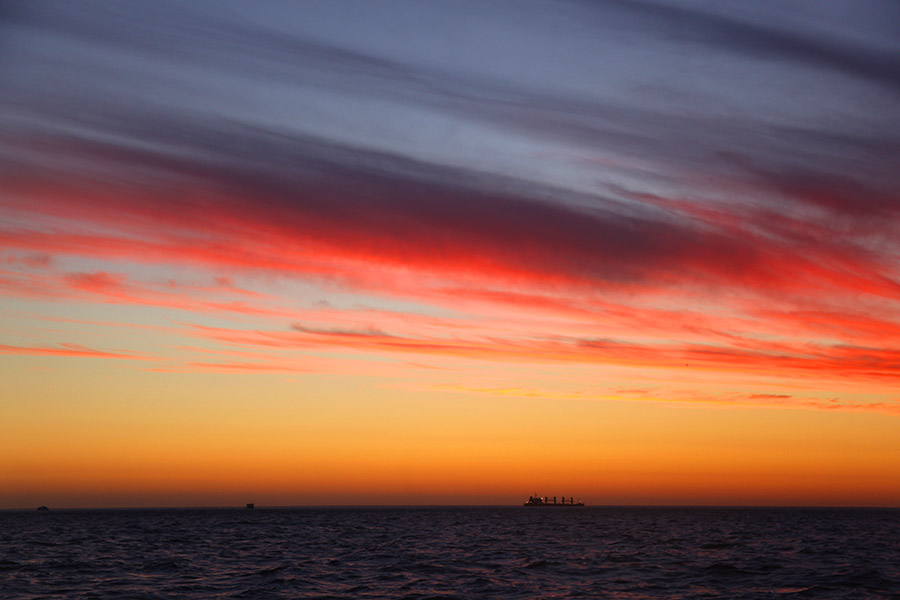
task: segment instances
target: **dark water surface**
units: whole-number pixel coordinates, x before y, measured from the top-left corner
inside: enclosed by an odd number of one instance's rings
[[[591,508],[554,509],[504,508],[355,508],[14,511],[0,512],[0,598],[511,598],[900,598],[900,509]]]

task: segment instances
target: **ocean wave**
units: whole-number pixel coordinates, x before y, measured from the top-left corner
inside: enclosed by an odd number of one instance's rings
[[[41,598],[217,598],[448,599],[477,597],[531,599],[618,597],[625,598],[781,597],[790,598],[896,598],[900,591],[900,510],[724,509],[717,510],[588,508],[564,514],[538,514],[523,508],[384,509],[256,509],[251,518],[239,510],[53,511],[53,523],[22,512],[0,512],[0,567],[4,597],[26,600]]]

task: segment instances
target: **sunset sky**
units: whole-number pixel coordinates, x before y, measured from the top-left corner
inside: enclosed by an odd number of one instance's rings
[[[0,508],[30,507],[393,504],[515,504],[532,494],[581,496],[588,504],[900,505],[900,4],[892,0],[676,0],[341,2],[94,2],[6,2],[0,10]]]

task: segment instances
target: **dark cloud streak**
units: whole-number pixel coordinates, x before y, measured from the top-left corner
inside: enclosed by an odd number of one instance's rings
[[[605,8],[634,14],[644,22],[675,38],[710,46],[717,50],[723,50],[772,61],[788,60],[816,67],[833,70],[854,78],[863,78],[900,91],[900,56],[895,52],[862,45],[787,29],[783,26],[771,26],[675,5],[641,0],[603,0],[590,4],[603,4]],[[892,11],[893,18],[900,19],[900,11],[887,4],[882,4],[885,10]]]
[[[88,158],[122,177],[129,172],[156,191],[151,202],[120,197],[109,208],[85,207],[98,213],[137,211],[132,220],[139,223],[142,215],[177,215],[177,222],[201,224],[225,213],[240,220],[249,232],[258,227],[259,235],[274,231],[288,238],[311,239],[375,257],[414,264],[435,259],[467,269],[470,262],[525,273],[536,270],[546,276],[625,283],[645,280],[662,269],[689,279],[751,268],[756,251],[724,236],[682,223],[660,220],[647,211],[617,211],[615,202],[604,208],[602,198],[593,199],[594,209],[574,208],[575,202],[560,203],[573,193],[498,177],[310,139],[233,129],[224,134],[222,126],[206,128],[184,124],[166,127],[159,124],[141,129],[141,141],[154,140],[169,151],[155,152],[126,145],[66,139],[58,144],[64,153]],[[48,171],[33,165],[34,176],[47,180]],[[77,195],[71,201],[75,215],[79,212]],[[193,195],[191,189],[211,191],[198,195]],[[61,178],[71,185],[71,173]],[[127,222],[121,213],[116,222]],[[171,139],[166,132],[178,132]]]
[[[900,146],[892,124],[875,140],[823,127],[818,139],[828,138],[827,153],[802,127],[784,128],[772,115],[743,113],[715,117],[680,106],[627,103],[621,98],[543,89],[529,82],[491,79],[476,70],[461,72],[366,53],[241,22],[224,14],[202,15],[175,5],[141,9],[136,16],[111,5],[91,4],[84,10],[60,4],[22,10],[10,22],[40,32],[54,44],[75,42],[73,49],[123,53],[124,62],[97,60],[71,75],[68,71],[81,57],[57,56],[46,50],[27,56],[0,100],[9,109],[0,138],[0,149],[8,158],[0,172],[6,182],[58,182],[75,188],[104,183],[144,192],[105,207],[136,226],[148,215],[202,231],[232,226],[216,219],[226,217],[261,236],[273,233],[392,262],[433,268],[439,259],[450,269],[488,268],[516,276],[539,271],[545,278],[586,282],[733,285],[739,279],[764,288],[790,284],[777,260],[794,269],[808,263],[814,226],[793,237],[761,218],[735,228],[701,217],[704,199],[693,199],[694,211],[663,210],[645,194],[589,194],[508,176],[488,165],[482,170],[410,157],[387,147],[357,145],[317,135],[308,128],[265,128],[213,104],[204,111],[185,89],[166,96],[170,73],[189,63],[183,75],[222,76],[235,89],[265,82],[284,85],[299,97],[310,88],[430,110],[436,115],[578,149],[609,150],[646,161],[664,180],[672,170],[695,177],[748,182],[756,194],[718,189],[734,204],[757,203],[770,210],[784,200],[851,218],[874,216],[872,230],[886,240],[893,226],[876,218],[895,215],[897,195],[869,183],[852,166],[865,162],[891,184],[890,163],[872,154]],[[630,14],[664,32],[734,52],[828,68],[896,88],[898,59],[879,51],[686,8],[640,1],[592,4],[597,15]],[[857,238],[827,246],[826,255],[860,247]],[[120,82],[113,75],[133,67],[138,71]],[[83,205],[84,212],[100,214],[105,209]],[[212,86],[201,100],[224,91]]]

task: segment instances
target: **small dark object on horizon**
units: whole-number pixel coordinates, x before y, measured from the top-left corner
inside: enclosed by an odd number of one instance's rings
[[[584,506],[584,502],[580,500],[576,502],[574,498],[570,497],[567,503],[564,495],[561,502],[557,503],[557,498],[554,496],[552,500],[548,497],[540,497],[535,494],[528,499],[523,505],[527,507],[532,507],[536,506],[541,507],[580,507]]]
[[[253,509],[255,507],[254,504],[255,503],[247,503],[246,506],[247,509]]]
[[[47,511],[50,509],[45,505],[41,505],[35,510],[40,511]]]

